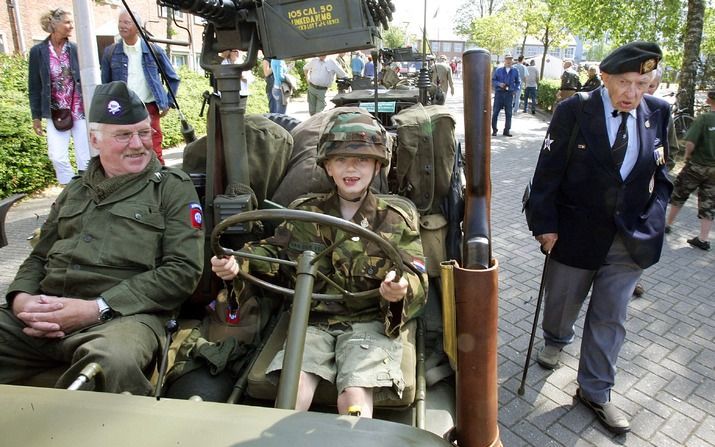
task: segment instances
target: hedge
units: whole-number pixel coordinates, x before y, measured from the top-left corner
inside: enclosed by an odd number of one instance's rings
[[[537,94],[537,103],[544,111],[551,112],[556,99],[556,95],[560,86],[560,80],[541,80],[538,85]]]
[[[16,193],[30,193],[44,188],[55,181],[54,170],[48,158],[45,137],[38,137],[33,131],[29,103],[27,82],[28,64],[24,57],[0,55],[0,199]]]

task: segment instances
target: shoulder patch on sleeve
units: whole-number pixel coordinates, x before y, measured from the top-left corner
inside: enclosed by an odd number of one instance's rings
[[[202,209],[200,204],[195,202],[189,203],[190,216],[191,224],[193,228],[197,229],[201,229],[203,226],[203,214]]]

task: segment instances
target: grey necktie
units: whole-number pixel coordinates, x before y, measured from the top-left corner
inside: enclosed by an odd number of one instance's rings
[[[628,140],[627,121],[629,114],[628,112],[620,112],[622,120],[618,129],[617,134],[612,148],[612,157],[617,169],[620,170],[621,166],[623,163],[628,145]]]

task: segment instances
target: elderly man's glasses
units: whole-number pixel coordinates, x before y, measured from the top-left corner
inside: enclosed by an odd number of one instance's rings
[[[151,139],[156,130],[150,128],[148,129],[143,129],[138,131],[130,132],[119,132],[112,134],[112,136],[116,142],[126,144],[130,142],[132,138],[135,134],[143,141],[147,141]]]

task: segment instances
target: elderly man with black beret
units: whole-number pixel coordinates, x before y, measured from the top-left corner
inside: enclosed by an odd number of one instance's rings
[[[552,369],[558,366],[562,348],[574,340],[574,324],[590,289],[591,293],[584,325],[578,373],[578,398],[593,411],[608,430],[619,435],[630,430],[628,417],[611,402],[611,390],[615,383],[616,363],[626,335],[625,324],[628,303],[643,270],[659,261],[663,243],[666,207],[672,188],[666,171],[669,107],[667,103],[646,93],[662,55],[657,44],[645,42],[632,42],[613,51],[601,63],[603,86],[583,96],[576,95],[563,101],[556,110],[544,141],[534,175],[530,205],[532,209],[531,228],[543,251],[548,253],[548,273],[545,279],[545,308],[543,322],[545,345],[537,359],[541,366]]]
[[[98,362],[107,377],[105,391],[149,394],[153,388],[145,376],[164,337],[164,324],[196,287],[203,268],[203,233],[201,207],[190,178],[181,171],[161,166],[152,148],[152,130],[146,106],[123,82],[112,82],[96,87],[89,114],[90,141],[99,153],[90,162],[83,176],[74,178],[57,198],[42,229],[38,243],[20,268],[7,293],[7,307],[0,309],[0,383],[12,383],[60,365],[66,368],[55,385],[66,388],[90,362]]]

